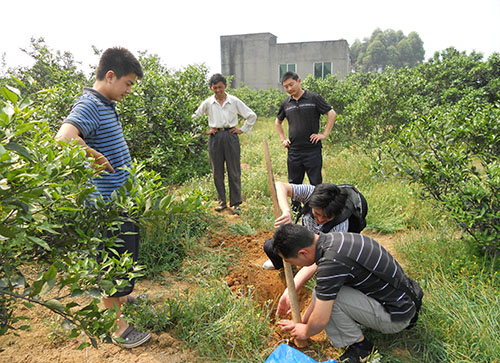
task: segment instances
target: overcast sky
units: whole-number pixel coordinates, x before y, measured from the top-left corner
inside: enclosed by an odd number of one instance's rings
[[[486,59],[494,52],[500,52],[500,0],[421,0],[417,1],[393,0],[312,0],[308,1],[288,0],[209,1],[205,0],[156,1],[150,0],[90,0],[82,1],[60,0],[19,0],[15,1],[1,1],[0,56],[5,55],[7,66],[28,65],[31,61],[18,48],[29,48],[31,38],[43,37],[51,50],[70,51],[77,61],[81,61],[83,70],[89,65],[97,63],[98,59],[93,53],[92,44],[101,50],[113,46],[123,46],[134,52],[143,51],[158,55],[167,67],[177,69],[193,64],[205,63],[212,73],[220,71],[220,35],[269,32],[277,36],[279,43],[346,39],[350,46],[357,39],[369,37],[376,28],[400,30],[406,35],[413,31],[417,32],[424,43],[426,59],[450,46],[469,53],[474,50],[483,53]]]

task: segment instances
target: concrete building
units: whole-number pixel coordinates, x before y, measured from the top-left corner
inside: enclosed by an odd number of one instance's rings
[[[335,74],[342,80],[350,71],[350,55],[349,46],[346,40],[287,43],[279,44],[276,36],[270,33],[234,35],[221,36],[221,70],[224,75],[234,75],[232,86],[237,88],[244,85],[254,89],[279,88],[281,75],[287,71],[295,71],[303,79],[310,74],[323,78],[330,74]]]

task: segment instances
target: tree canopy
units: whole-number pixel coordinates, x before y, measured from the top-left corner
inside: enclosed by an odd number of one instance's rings
[[[372,34],[370,38],[364,38],[363,41],[356,40],[351,47],[351,61],[354,70],[363,72],[376,71],[376,72],[384,70],[388,66],[392,66],[395,68],[399,68],[407,66],[412,67],[422,62],[424,59],[425,52],[423,46],[423,42],[416,32],[412,32],[405,36],[403,32],[390,29],[383,31],[378,28]]]

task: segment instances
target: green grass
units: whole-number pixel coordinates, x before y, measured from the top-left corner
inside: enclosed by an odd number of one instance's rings
[[[191,283],[203,284],[205,280],[208,281],[221,279],[226,275],[231,263],[234,263],[237,254],[237,250],[219,247],[213,248],[204,247],[203,249],[199,248],[193,251],[184,263],[180,272],[185,280]]]
[[[199,354],[208,361],[227,362],[263,362],[262,349],[272,332],[269,323],[270,309],[256,306],[251,289],[239,295],[234,295],[226,284],[222,281],[213,280],[212,282],[195,290],[179,303],[179,310],[175,313],[177,322],[175,329],[176,335],[190,346],[195,346]]]
[[[182,213],[172,213],[152,221],[141,229],[141,241],[139,259],[139,264],[146,266],[144,272],[144,277],[151,280],[160,279],[164,271],[174,271],[179,268],[188,251],[195,245],[201,236],[205,233],[213,218],[212,214],[203,209],[194,211],[187,210]]]
[[[492,259],[488,256],[479,256],[472,251],[466,239],[461,238],[459,233],[447,222],[431,228],[424,228],[404,234],[398,244],[398,252],[404,256],[407,271],[419,281],[426,292],[419,322],[413,331],[397,338],[395,342],[389,342],[390,336],[383,338],[384,344],[401,348],[408,346],[408,342],[412,342],[411,349],[412,354],[407,355],[403,361],[419,362],[423,361],[436,362],[493,362],[500,357],[500,343],[497,335],[500,330],[500,283],[498,267],[492,269]]]
[[[407,272],[421,283],[425,291],[424,303],[418,324],[414,329],[393,335],[384,335],[374,332],[367,333],[383,356],[382,362],[498,362],[500,347],[498,336],[500,329],[500,285],[499,276],[500,263],[471,250],[467,242],[450,222],[446,214],[427,201],[419,200],[419,188],[398,179],[393,173],[391,165],[378,165],[369,157],[352,149],[341,149],[335,145],[327,144],[323,148],[324,182],[353,184],[366,196],[369,206],[367,220],[369,228],[385,233],[397,233],[395,237],[398,254]],[[196,347],[200,356],[208,361],[227,362],[262,362],[270,353],[266,340],[270,333],[267,308],[257,306],[251,292],[235,296],[222,280],[231,264],[237,263],[237,256],[241,255],[238,250],[208,246],[194,231],[186,243],[183,236],[179,242],[187,247],[187,256],[177,274],[190,283],[189,293],[182,301],[182,311],[171,329],[190,347]],[[206,234],[222,230],[237,235],[273,229],[274,216],[263,152],[263,139],[268,141],[275,180],[286,181],[286,151],[281,147],[271,119],[259,119],[251,135],[241,135],[243,211],[241,217],[228,224],[216,216],[208,223],[210,227]],[[194,189],[207,197],[207,208],[216,197],[211,175],[185,182],[180,188],[180,192],[190,194]]]

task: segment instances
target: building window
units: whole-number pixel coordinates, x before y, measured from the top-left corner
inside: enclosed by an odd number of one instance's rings
[[[327,77],[328,75],[332,74],[332,62],[315,62],[314,65],[314,77],[323,79]]]
[[[296,64],[280,64],[279,67],[279,81],[281,84],[281,79],[284,74],[285,73],[289,71],[294,72],[296,72]]]

